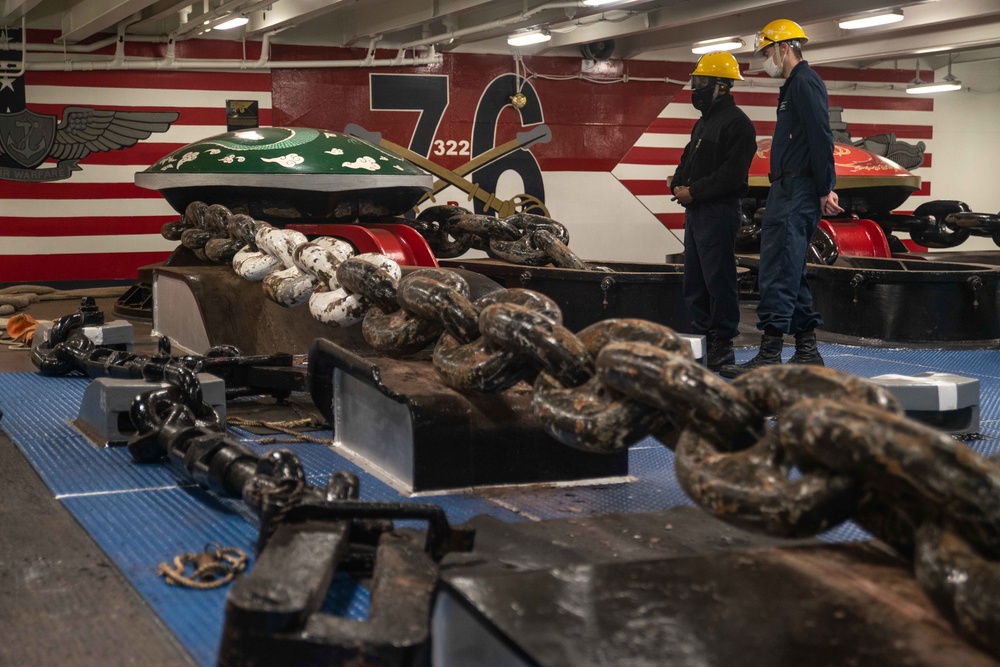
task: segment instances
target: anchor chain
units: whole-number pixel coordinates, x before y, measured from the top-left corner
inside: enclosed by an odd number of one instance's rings
[[[225,206],[197,201],[189,204],[180,220],[164,225],[160,233],[169,240],[178,240],[202,260],[232,264],[238,274],[250,280],[261,280],[277,271],[271,281],[282,283],[297,277],[301,284],[298,291],[307,294],[317,288],[337,289],[323,284],[325,279],[294,257],[295,248],[308,240],[303,233],[292,230],[279,229],[243,214],[233,214]],[[566,226],[547,217],[520,212],[503,218],[475,214],[457,206],[439,205],[423,210],[415,220],[399,219],[399,223],[412,227],[422,235],[437,257],[446,258],[458,257],[471,249],[482,250],[492,257],[517,264],[612,272],[608,267],[588,264],[568,248],[569,236]],[[321,236],[315,242],[321,245],[339,244],[335,253],[340,261],[354,253],[349,244]],[[271,297],[277,302],[297,306],[291,295],[279,294]]]
[[[351,256],[336,265],[336,279],[345,290],[370,305],[361,325],[367,342],[385,355],[409,355],[434,343],[432,361],[446,383],[461,391],[497,391],[524,379],[533,382],[532,408],[543,428],[562,443],[592,452],[615,452],[651,434],[675,451],[677,477],[690,498],[719,517],[745,527],[785,537],[812,536],[850,518],[915,562],[918,580],[960,633],[1000,656],[1000,596],[988,594],[1000,579],[1000,463],[982,457],[946,435],[906,418],[892,395],[874,383],[827,368],[800,365],[760,367],[728,383],[692,359],[688,345],[667,327],[642,320],[605,320],[574,334],[562,326],[560,310],[548,297],[524,290],[500,290],[473,302],[462,277],[439,269],[418,269],[400,277],[385,264]],[[496,223],[465,218],[467,226]]]
[[[214,346],[204,355],[172,356],[170,341],[165,337],[159,338],[157,354],[141,355],[107,346],[98,345],[80,331],[85,327],[103,324],[105,318],[90,297],[82,299],[79,311],[55,321],[48,339],[32,348],[31,359],[42,375],[61,376],[76,372],[94,378],[142,379],[153,382],[169,382],[172,377],[183,378],[174,384],[201,389],[195,375],[205,372],[219,377],[225,381],[227,400],[243,396],[269,395],[279,399],[287,398],[293,391],[302,389],[303,380],[300,373],[290,370],[295,360],[291,354],[281,353],[266,355],[242,355],[239,349],[228,345]],[[290,368],[284,375],[273,372],[260,377],[255,371],[262,369]],[[195,399],[185,398],[189,403]]]
[[[187,389],[178,375],[169,376],[173,400],[155,400],[156,391],[136,397],[131,414],[146,412],[146,418],[134,421],[137,431],[127,447],[137,463],[153,463],[166,458],[179,476],[225,496],[239,498],[261,517],[254,569],[238,579],[228,596],[218,664],[277,663],[302,661],[288,657],[308,655],[308,661],[326,664],[349,662],[367,664],[416,664],[416,656],[426,655],[433,595],[438,579],[438,563],[448,552],[471,550],[475,531],[451,526],[442,508],[432,503],[360,501],[358,477],[349,471],[333,471],[324,486],[309,484],[302,461],[290,450],[272,450],[259,456],[214,425],[201,423],[191,406],[175,399]],[[338,569],[372,581],[370,618],[350,623],[319,608]],[[163,576],[180,570],[179,581],[193,580],[196,573],[212,578],[221,574],[220,564],[195,556],[192,575],[184,575],[185,559],[175,560],[176,571],[164,563]],[[397,529],[393,521],[425,523],[422,535],[410,529]],[[216,582],[193,582],[199,588]]]
[[[359,529],[382,532],[391,529],[390,518],[423,520],[428,523],[426,552],[437,560],[450,550],[469,548],[472,533],[450,527],[441,507],[428,503],[362,502],[358,500],[358,479],[353,473],[342,471],[334,472],[323,489],[307,483],[304,467],[295,453],[288,450],[271,450],[261,457],[229,437],[219,422],[203,419],[203,414],[211,408],[203,403],[197,377],[187,373],[183,367],[174,366],[175,372],[165,373],[163,380],[169,385],[168,389],[145,392],[134,399],[129,413],[137,432],[126,446],[137,463],[152,463],[166,458],[180,475],[222,495],[239,497],[260,513],[262,522],[258,551],[262,549],[270,536],[290,512],[312,505],[320,506],[317,512],[358,522]]]
[[[973,212],[966,203],[954,200],[935,200],[919,205],[912,215],[888,213],[872,214],[872,218],[885,228],[907,232],[918,244],[931,248],[951,248],[962,244],[972,236],[991,238],[996,244],[1000,246],[1000,214]]]
[[[533,378],[532,410],[548,433],[565,444],[593,452],[616,452],[651,433],[676,453],[676,475],[689,497],[721,518],[744,527],[788,538],[814,535],[851,518],[908,557],[917,556],[921,581],[963,635],[1000,655],[1000,609],[992,599],[983,599],[979,591],[992,590],[989,577],[1000,578],[1000,464],[979,456],[949,436],[904,417],[897,401],[885,388],[826,367],[767,365],[728,383],[691,358],[689,347],[670,328],[640,320],[604,320],[573,334],[561,326],[558,308],[545,297],[522,290],[506,290],[470,303],[458,277],[443,278],[439,269],[420,269],[399,279],[396,292],[397,329],[378,319],[380,352],[403,355],[432,342],[436,331],[443,331],[431,359],[447,383],[463,391],[500,390],[523,378]],[[423,339],[408,335],[430,320]],[[382,277],[380,300],[387,300],[389,280]],[[969,586],[954,582],[954,572],[962,572]],[[349,289],[369,289],[365,285],[342,280]],[[459,362],[447,356],[460,349]],[[340,267],[346,273],[355,259]],[[946,572],[946,582],[934,577]]]
[[[609,268],[592,265],[582,260],[568,248],[569,236],[566,226],[548,217],[526,213],[516,213],[505,218],[474,214],[457,206],[439,205],[423,210],[414,221],[404,221],[422,234],[437,257],[446,258],[458,257],[471,249],[484,251],[491,257],[516,264],[535,266],[551,265],[561,268],[610,272]]]

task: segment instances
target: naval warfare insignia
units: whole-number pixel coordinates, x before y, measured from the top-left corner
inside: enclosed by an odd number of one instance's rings
[[[92,152],[103,152],[128,148],[147,138],[153,133],[165,132],[180,115],[176,112],[131,112],[73,106],[64,108],[61,122],[57,125],[57,116],[39,114],[26,109],[0,115],[0,179],[27,182],[66,180],[73,172],[83,170],[77,163]],[[57,160],[55,167],[39,168],[49,158]]]

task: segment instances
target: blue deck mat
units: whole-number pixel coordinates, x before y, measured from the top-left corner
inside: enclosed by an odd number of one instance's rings
[[[226,590],[194,591],[168,586],[155,573],[160,562],[168,562],[177,554],[200,550],[209,542],[242,548],[252,555],[257,533],[256,519],[241,501],[219,497],[178,479],[167,464],[134,464],[125,448],[96,448],[71,425],[89,378],[49,378],[33,373],[0,373],[0,402],[5,414],[0,423],[55,495],[84,527],[200,665],[213,665],[221,633]],[[452,523],[461,523],[476,515],[488,514],[505,521],[537,520],[617,513],[653,512],[691,504],[675,477],[673,453],[649,437],[629,449],[629,482],[496,487],[419,499],[440,504]],[[865,377],[891,373],[910,375],[924,371],[947,372],[980,380],[980,438],[966,444],[987,457],[1000,451],[1000,351],[893,350],[821,344],[821,351],[829,366]],[[362,500],[406,500],[410,499],[328,447],[317,444],[260,445],[260,437],[240,428],[230,428],[231,436],[258,453],[280,446],[293,450],[304,462],[310,483],[322,485],[331,471],[350,470],[360,477]],[[367,614],[367,592],[342,579],[324,608],[356,620]],[[867,534],[850,521],[820,536],[831,541],[866,540]],[[756,350],[737,350],[737,361],[750,359]],[[329,430],[314,433],[329,438]]]

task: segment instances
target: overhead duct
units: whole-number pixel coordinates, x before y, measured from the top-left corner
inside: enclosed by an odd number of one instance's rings
[[[125,59],[124,54],[124,39],[119,39],[115,57],[105,60],[81,60],[68,58],[62,61],[32,62],[26,58],[25,69],[36,71],[102,71],[125,70],[223,70],[286,69],[319,69],[437,65],[443,63],[443,57],[429,46],[425,55],[404,56],[406,50],[400,49],[394,58],[375,58],[375,40],[370,44],[367,57],[360,59],[304,61],[270,61],[270,45],[271,37],[287,28],[263,34],[261,45],[261,54],[257,61],[212,59],[179,59],[174,56],[174,41],[168,42],[168,53],[163,59],[141,58]]]

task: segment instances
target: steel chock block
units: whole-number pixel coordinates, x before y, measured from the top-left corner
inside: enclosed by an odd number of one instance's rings
[[[79,332],[98,346],[129,352],[133,351],[134,338],[133,325],[125,320],[115,320],[102,325],[80,327]],[[50,333],[53,326],[52,322],[39,322],[32,344],[33,349],[39,346],[50,342]]]
[[[444,385],[430,361],[381,357],[363,358],[330,341],[319,338],[311,350],[309,360],[309,389],[315,404],[333,424],[334,441],[338,451],[354,459],[384,481],[407,493],[494,485],[563,482],[601,478],[620,478],[628,474],[628,454],[626,449],[605,455],[573,449],[554,440],[542,427],[531,411],[531,386],[522,383],[497,394],[464,394]]]
[[[693,358],[699,363],[703,365],[707,364],[707,341],[706,336],[691,334],[677,334],[690,345]]]
[[[125,379],[102,377],[93,380],[85,390],[74,426],[98,447],[125,445],[137,432],[131,421],[129,411],[133,401],[139,394],[171,386],[163,382],[147,382],[140,379]],[[225,424],[226,412],[226,392],[224,380],[210,374],[202,373],[197,376],[200,383],[205,402],[219,414],[221,422]]]
[[[888,389],[899,401],[908,417],[952,434],[974,433],[979,431],[980,389],[979,380],[946,373],[922,372],[911,376],[889,374],[874,377],[870,380]]]

